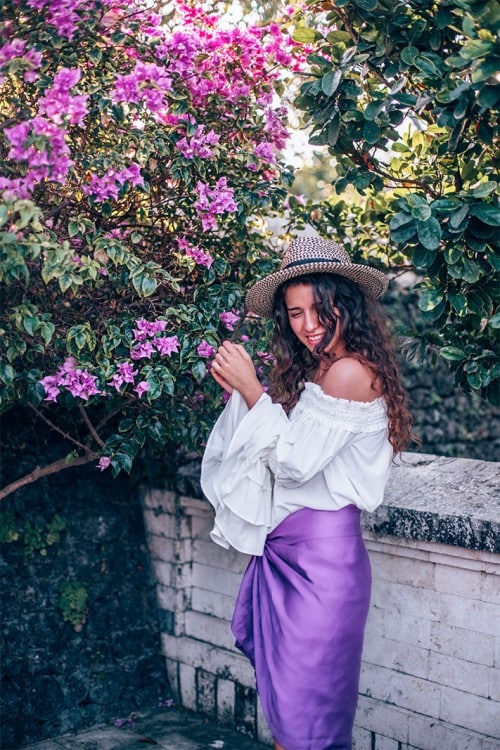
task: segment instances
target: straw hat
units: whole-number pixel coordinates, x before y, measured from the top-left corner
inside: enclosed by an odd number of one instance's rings
[[[357,283],[362,289],[367,297],[372,299],[380,297],[387,287],[387,280],[383,272],[368,265],[354,264],[343,246],[335,242],[319,237],[302,236],[293,240],[285,253],[280,269],[255,283],[248,291],[246,297],[247,308],[252,312],[265,317],[272,317],[274,308],[274,297],[279,286],[289,279],[311,273],[329,273],[343,276]]]

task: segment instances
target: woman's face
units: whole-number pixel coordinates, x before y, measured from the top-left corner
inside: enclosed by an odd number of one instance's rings
[[[288,287],[285,292],[285,303],[288,315],[288,319],[293,332],[299,340],[310,352],[321,342],[327,330],[319,319],[312,285],[305,283],[298,283]],[[326,348],[327,352],[332,351],[341,341],[340,325],[337,325],[333,339]],[[338,310],[334,307],[334,312],[338,315]]]

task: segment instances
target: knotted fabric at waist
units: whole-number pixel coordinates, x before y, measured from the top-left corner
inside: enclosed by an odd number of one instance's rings
[[[268,535],[266,543],[283,543],[292,544],[313,539],[355,536],[361,536],[360,516],[362,511],[354,505],[350,504],[340,509],[331,511],[303,508],[289,515]]]

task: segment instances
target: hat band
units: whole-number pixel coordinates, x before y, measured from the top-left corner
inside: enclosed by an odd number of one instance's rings
[[[343,262],[338,259],[334,258],[312,258],[310,259],[303,259],[294,261],[282,267],[281,271],[282,270],[301,265],[309,265],[318,262],[332,263],[337,263],[341,264]]]

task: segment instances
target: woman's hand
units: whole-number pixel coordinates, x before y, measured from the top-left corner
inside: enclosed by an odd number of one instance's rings
[[[239,391],[248,405],[251,409],[263,393],[263,389],[257,377],[254,365],[251,358],[242,345],[233,343],[226,340],[218,349],[211,366],[211,373],[216,381],[230,394],[235,389]]]

